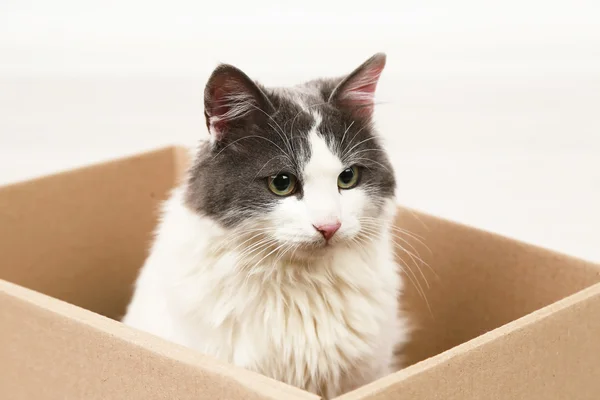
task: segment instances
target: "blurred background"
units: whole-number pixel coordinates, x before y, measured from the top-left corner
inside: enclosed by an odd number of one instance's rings
[[[378,89],[378,123],[398,171],[400,204],[588,259],[600,262],[600,1],[463,1],[304,1],[297,2],[236,0],[205,2],[188,0],[150,1],[1,0],[0,5],[0,185],[170,144],[193,145],[206,134],[202,110],[202,91],[207,77],[218,62],[231,62],[267,85],[285,85],[320,76],[346,74],[375,52],[386,51],[389,61]]]

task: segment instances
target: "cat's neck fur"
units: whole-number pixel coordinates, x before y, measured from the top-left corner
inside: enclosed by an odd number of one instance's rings
[[[138,288],[130,306],[130,316],[126,322],[223,360],[326,396],[344,392],[391,371],[380,369],[392,363],[389,347],[405,335],[398,325],[399,321],[388,317],[397,314],[397,296],[401,283],[393,265],[391,245],[386,227],[382,225],[382,235],[356,248],[341,247],[316,261],[313,269],[308,259],[294,261],[272,258],[263,260],[260,265],[251,264],[253,273],[242,273],[239,244],[222,244],[229,233],[213,221],[190,210],[182,199],[182,189],[177,189],[165,204],[165,217],[158,227],[158,237],[137,284]],[[369,355],[358,370],[354,360],[363,358],[362,354]],[[297,266],[294,262],[310,264]]]

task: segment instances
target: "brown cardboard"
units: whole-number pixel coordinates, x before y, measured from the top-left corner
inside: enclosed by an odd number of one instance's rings
[[[228,365],[147,334],[135,331],[114,320],[121,317],[131,292],[131,285],[144,259],[157,217],[157,207],[187,166],[187,151],[172,147],[0,188],[0,279],[0,346],[0,394],[7,399],[313,399],[318,397],[248,371]],[[403,297],[403,307],[416,323],[414,337],[402,353],[410,367],[343,396],[339,400],[374,399],[545,399],[597,399],[600,387],[600,266],[400,207],[397,226],[411,233],[398,233],[398,243],[413,254],[398,250],[398,258],[406,264],[406,291]]]

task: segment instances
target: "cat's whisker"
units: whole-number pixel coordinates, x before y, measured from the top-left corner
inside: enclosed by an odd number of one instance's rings
[[[241,265],[249,268],[238,268],[238,274],[245,275],[243,280],[242,287],[245,287],[253,276],[257,275],[259,271],[258,271],[256,267],[258,263],[252,267],[248,267],[250,262],[261,255],[264,251],[268,251],[270,247],[278,242],[273,239],[267,239],[257,248],[245,254],[239,256],[238,259],[244,263]],[[256,253],[251,258],[247,259],[252,253]]]
[[[430,286],[429,283],[425,275],[417,262],[418,259],[422,264],[424,264],[428,266],[428,264],[423,261],[418,255],[416,255],[409,251],[399,244],[394,242],[394,246],[398,248],[410,257],[415,266],[419,272],[429,290]],[[373,232],[374,228],[364,227],[362,228],[369,232]],[[403,240],[402,238],[397,237],[398,239]]]
[[[398,240],[399,240],[408,245],[416,254],[419,258],[419,260],[424,264],[428,264],[424,261],[423,261],[420,255],[415,247],[409,242],[399,234],[393,231],[390,231],[389,234],[391,235]],[[376,226],[371,226],[367,224],[364,224],[365,227],[369,228],[377,229]],[[405,232],[400,232],[403,233]]]
[[[413,245],[405,239],[403,238],[399,235],[393,232],[390,232],[390,234],[394,238],[400,241],[401,241],[410,247],[414,252],[414,253],[411,252],[402,247],[402,250],[412,258],[415,258],[420,261],[423,265],[427,266],[432,273],[437,277],[435,278],[439,278],[439,277],[435,271],[428,263],[423,260],[419,253]],[[399,243],[395,243],[396,246]],[[420,268],[419,269],[421,272]]]
[[[353,153],[353,155],[362,154],[360,153],[369,152],[380,152],[386,154],[387,154],[387,151],[385,149],[375,148],[368,148],[366,149],[362,149]]]
[[[368,243],[366,242],[365,242],[361,236],[356,236],[352,239],[354,240],[362,246],[366,245]],[[361,250],[363,249],[358,249]]]
[[[402,268],[402,269],[406,276],[410,277],[412,275],[413,278],[409,278],[413,283],[417,292],[421,298],[425,301],[427,307],[430,313],[432,313],[431,307],[425,292],[417,277],[409,266],[402,260],[401,259],[399,265],[403,265],[406,269]],[[409,271],[410,274],[406,274],[406,271]],[[415,284],[416,281],[416,286]]]
[[[366,123],[364,124],[363,124],[361,128],[356,132],[352,138],[345,147],[343,151],[342,150],[342,154],[339,158],[344,159],[345,155],[347,152],[346,150],[351,144],[358,135],[360,133],[369,125]]]
[[[290,260],[292,261],[294,260],[294,256],[297,250],[300,248],[301,244],[300,243],[294,246],[294,250],[292,252],[290,256]]]
[[[285,247],[282,252],[278,251],[279,254],[275,259],[272,264],[273,267],[270,272],[266,278],[270,278],[275,270],[277,265],[282,258],[293,249],[294,249],[294,253],[301,244],[301,243],[296,244],[298,245],[291,245],[285,246]],[[295,237],[291,239],[292,243],[297,234]],[[290,260],[291,262],[291,257]]]
[[[421,287],[416,278],[416,276],[406,265],[401,259],[400,262],[397,262],[397,265],[400,270],[409,280],[417,292],[417,293],[421,298],[425,299],[425,295]]]
[[[362,216],[358,219],[362,220],[366,220],[380,222],[380,218],[371,217],[367,216]],[[404,228],[398,227],[393,225],[389,228],[402,230],[406,232],[410,232]],[[424,237],[413,233],[413,235],[414,235],[422,239],[424,239]]]
[[[290,154],[287,154],[291,157],[293,152],[290,146],[289,139],[281,127],[273,117],[268,113],[256,105],[251,102],[247,101],[242,101],[241,103],[253,108],[262,113],[270,119],[279,129],[279,131],[269,123],[269,124],[277,134],[281,137],[282,141],[286,144]]]
[[[433,254],[431,250],[427,245],[417,238],[413,236],[410,236],[410,232],[392,226],[392,231],[390,233],[393,237],[409,246],[416,254],[411,253],[408,255],[414,257],[417,259],[431,271],[434,275],[436,279],[439,279],[439,275],[437,273],[428,263],[424,261],[415,247],[409,242],[398,234],[394,233],[396,232],[408,235],[417,241],[423,246],[427,249],[430,254]],[[369,223],[366,221],[363,222],[367,225]],[[403,250],[408,253],[406,249]]]
[[[249,136],[244,136],[235,140],[232,142],[228,144],[215,155],[212,159],[213,161],[224,151],[228,148],[236,143],[240,142],[241,140],[254,138],[258,139],[262,139],[272,144],[280,150],[283,154],[288,159],[290,163],[294,163],[293,162],[289,156],[281,147],[271,140],[265,137],[257,135],[247,135]]]
[[[371,136],[359,142],[352,146],[349,150],[345,151],[343,158],[347,157],[345,156],[351,153],[351,151],[360,145],[365,143],[369,141],[379,139],[375,136]]]
[[[416,253],[415,257],[417,257],[420,262],[427,267],[433,273],[437,280],[438,278],[439,280],[439,276],[437,273],[429,264],[429,263],[425,262],[420,255],[413,245],[411,244],[405,239],[394,233],[391,234],[397,239],[401,241],[411,247],[412,250]],[[427,246],[423,244],[431,254],[431,250]]]
[[[393,226],[391,226],[391,229],[397,232],[403,233],[404,234],[412,238],[417,241],[423,246],[427,248],[427,250],[431,252],[431,249],[422,241],[426,239],[425,238],[406,229]]]
[[[253,240],[254,238],[259,237],[264,235],[264,232],[260,232],[256,234],[240,243],[234,248],[230,251],[234,252],[239,248],[241,247],[246,243]],[[234,240],[233,238],[232,240]]]
[[[431,253],[431,249],[422,241],[426,239],[422,236],[414,233],[403,228],[392,225],[388,227],[395,231],[405,234],[419,242],[422,245]],[[361,217],[358,219],[367,221],[373,221],[379,223],[380,221],[379,219],[371,217]]]
[[[271,227],[249,227],[251,228],[242,229],[238,228],[233,231],[236,235],[229,235],[227,236],[231,236],[231,240],[235,240],[241,236],[258,232],[264,232],[275,231],[275,228]]]
[[[374,101],[373,104],[374,106],[385,105],[394,104],[397,102],[391,101],[384,101],[378,100],[380,101]]]
[[[279,252],[279,254],[275,259],[273,262],[273,264],[277,264],[293,247],[293,245],[287,245],[283,250],[282,252]]]
[[[280,154],[273,157],[269,160],[260,168],[256,174],[255,173],[254,179],[258,178],[259,175],[264,168],[272,161],[280,157],[285,157],[285,155],[281,154]]]
[[[407,208],[403,210],[410,212],[409,213],[423,226],[424,230],[425,228],[429,233],[430,229],[421,219],[414,211]]]
[[[273,239],[269,238],[265,238],[253,244],[240,253],[238,257],[241,261],[248,257],[253,253],[260,254],[260,252],[269,247],[271,244],[277,242]],[[252,260],[253,258],[249,259]]]
[[[422,264],[425,264],[419,257],[415,255],[411,252],[406,249],[401,245],[398,243],[394,243],[394,245],[410,257],[421,276],[425,282],[426,285],[429,290],[430,286],[429,283],[426,277],[418,263],[417,260],[421,261]]]
[[[390,172],[389,168],[381,163],[372,159],[368,158],[360,157],[355,158],[353,155],[350,159],[352,161],[349,161],[350,163],[355,164],[362,160],[363,161],[367,161],[367,162],[379,165],[380,167],[389,172]],[[364,166],[369,169],[365,164]]]
[[[286,146],[289,152],[289,155],[292,156],[293,154],[293,150],[291,147],[291,142],[287,135],[281,129],[277,123],[276,123],[279,128],[281,132],[269,122],[268,124],[280,137]]]
[[[253,270],[264,260],[272,254],[277,251],[284,246],[285,246],[285,244],[281,244],[278,246],[277,247],[262,258],[250,269]]]
[[[341,140],[339,144],[340,148],[343,145],[346,135],[350,129],[351,129],[355,122],[354,119],[345,130]]]
[[[367,243],[357,236],[351,239],[351,243],[354,245],[353,249],[358,249],[359,253],[363,256],[365,256],[366,255],[363,249],[363,248]]]
[[[407,276],[409,277],[415,286],[415,288],[421,297],[425,299],[426,298],[425,291],[419,280],[418,276],[417,276],[409,265],[401,257],[398,261],[399,265],[401,264],[404,268],[403,269],[405,273],[408,272]],[[405,250],[400,246],[399,245],[400,250],[403,251]],[[426,282],[426,278],[423,277],[425,280]],[[413,261],[414,263],[414,258]]]
[[[221,239],[220,244],[214,249],[217,251],[229,246],[230,244],[238,242],[240,240],[240,236],[243,239],[245,235],[251,234],[257,234],[239,244],[232,250],[234,251],[244,244],[251,240],[255,237],[274,231],[274,229],[269,227],[263,227],[263,228],[237,229],[234,235],[227,235],[230,237]]]

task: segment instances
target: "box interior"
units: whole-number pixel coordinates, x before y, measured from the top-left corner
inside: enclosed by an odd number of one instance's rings
[[[0,188],[0,278],[114,319],[121,318],[131,294],[133,281],[145,258],[157,219],[159,205],[180,178],[188,162],[187,150],[173,147]],[[399,353],[406,365],[417,363],[575,293],[600,281],[600,269],[596,265],[404,208],[400,207],[397,222],[397,256],[402,265],[406,283],[402,299],[402,309],[415,324],[412,339]]]

